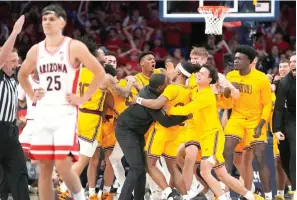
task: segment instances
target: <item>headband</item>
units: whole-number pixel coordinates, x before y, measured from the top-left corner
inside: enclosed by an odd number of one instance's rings
[[[65,19],[61,16],[58,15],[55,11],[51,10],[46,10],[48,11],[44,11],[42,14],[42,16],[50,14],[53,14],[60,18],[61,20],[65,21]]]
[[[191,73],[187,72],[182,66],[181,64],[177,64],[179,65],[177,67],[180,72],[186,76],[189,77],[191,76]]]

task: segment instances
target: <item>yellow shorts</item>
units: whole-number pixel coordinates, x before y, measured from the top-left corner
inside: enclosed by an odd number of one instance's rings
[[[182,139],[186,144],[186,146],[194,145],[198,147],[200,146],[200,140],[199,133],[197,133],[196,129],[186,127],[186,131],[184,133],[182,137],[184,138]]]
[[[115,123],[114,118],[112,118],[106,121],[102,124],[102,131],[101,138],[99,144],[100,142],[100,147],[101,147],[107,150],[110,149],[112,150],[114,147],[116,143],[115,130]]]
[[[186,129],[182,128],[175,130],[177,131],[165,133],[155,128],[153,132],[149,135],[146,143],[145,152],[146,150],[148,156],[157,158],[161,156],[162,155],[166,158],[171,159],[175,159],[177,155],[177,151],[179,147],[182,143],[183,142],[178,139],[179,134],[183,134],[181,132]]]
[[[251,149],[251,146],[248,144],[247,143],[246,138],[245,140],[245,136],[244,139],[241,140],[237,145],[234,150],[234,153],[238,154],[242,154],[243,152],[243,150],[250,149]]]
[[[213,156],[216,162],[215,167],[219,167],[223,165],[224,165],[225,161],[223,155],[225,140],[225,136],[223,131],[220,131],[213,134],[208,135],[202,138],[201,137],[201,141],[200,146],[201,144],[202,158],[204,160],[209,158],[209,157]]]
[[[278,141],[276,137],[274,135],[273,137],[273,152],[274,158],[279,157],[280,157],[280,153],[278,147]]]
[[[91,143],[95,141],[95,140],[99,142],[100,141],[102,125],[102,117],[99,115],[83,112],[79,111],[78,114],[78,123],[77,127],[78,131],[78,135],[81,139]]]
[[[260,120],[254,120],[238,119],[230,118],[227,123],[224,131],[226,136],[226,137],[230,137],[235,138],[241,141],[241,140],[245,139],[245,144],[244,146],[248,147],[256,143],[268,142],[267,141],[267,127],[263,125],[261,136],[258,138],[254,138],[254,128],[258,125],[259,121]]]
[[[77,126],[79,145],[79,152],[80,154],[88,157],[91,158],[96,150],[100,145],[99,146],[101,136],[102,122],[102,117],[99,115],[79,111],[78,114],[78,122]]]
[[[145,134],[144,137],[146,144],[148,141],[148,139],[150,135],[154,132],[155,124],[153,123]]]

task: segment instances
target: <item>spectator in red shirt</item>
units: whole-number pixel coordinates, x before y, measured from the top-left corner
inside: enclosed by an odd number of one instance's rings
[[[162,43],[160,38],[156,38],[154,41],[154,47],[152,51],[154,54],[157,62],[164,61],[168,54],[167,50],[162,46]]]
[[[289,48],[289,44],[283,40],[283,34],[279,32],[277,33],[276,33],[273,39],[273,45],[277,46],[279,49],[280,53],[283,53]]]
[[[109,29],[108,33],[108,37],[104,45],[106,48],[114,52],[117,52],[118,48],[119,50],[123,44],[123,41],[117,38],[117,30],[114,28],[110,28],[112,29]]]

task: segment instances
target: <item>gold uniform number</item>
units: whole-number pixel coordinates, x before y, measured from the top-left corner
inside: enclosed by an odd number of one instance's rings
[[[84,83],[80,82],[79,85],[79,89],[80,97],[83,96],[86,89],[86,87],[87,89],[90,84],[88,83]],[[87,101],[91,101],[91,97],[90,99]]]

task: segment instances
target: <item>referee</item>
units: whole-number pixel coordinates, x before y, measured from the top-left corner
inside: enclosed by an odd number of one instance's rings
[[[170,117],[165,114],[162,110],[153,110],[140,105],[142,98],[149,99],[157,99],[168,84],[168,78],[163,74],[153,74],[149,81],[149,85],[144,87],[139,93],[139,97],[137,101],[138,104],[130,105],[118,118],[118,119],[115,131],[116,137],[119,144],[130,167],[120,195],[119,200],[131,200],[132,191],[134,190],[134,200],[144,200],[146,178],[145,163],[146,163],[143,148],[144,150],[145,141],[144,136],[154,121],[158,121],[162,126],[167,127],[173,126],[181,123],[187,119],[187,117],[180,116]],[[178,196],[173,191],[170,197]]]
[[[30,200],[28,189],[27,170],[23,151],[18,139],[18,128],[16,125],[16,119],[18,102],[17,93],[17,81],[14,75],[15,69],[18,64],[18,56],[16,50],[12,50],[17,36],[20,32],[24,23],[24,16],[21,16],[16,22],[12,32],[8,39],[0,50],[0,122],[0,159],[1,171],[0,178],[1,192],[7,186],[11,192],[14,200]]]

